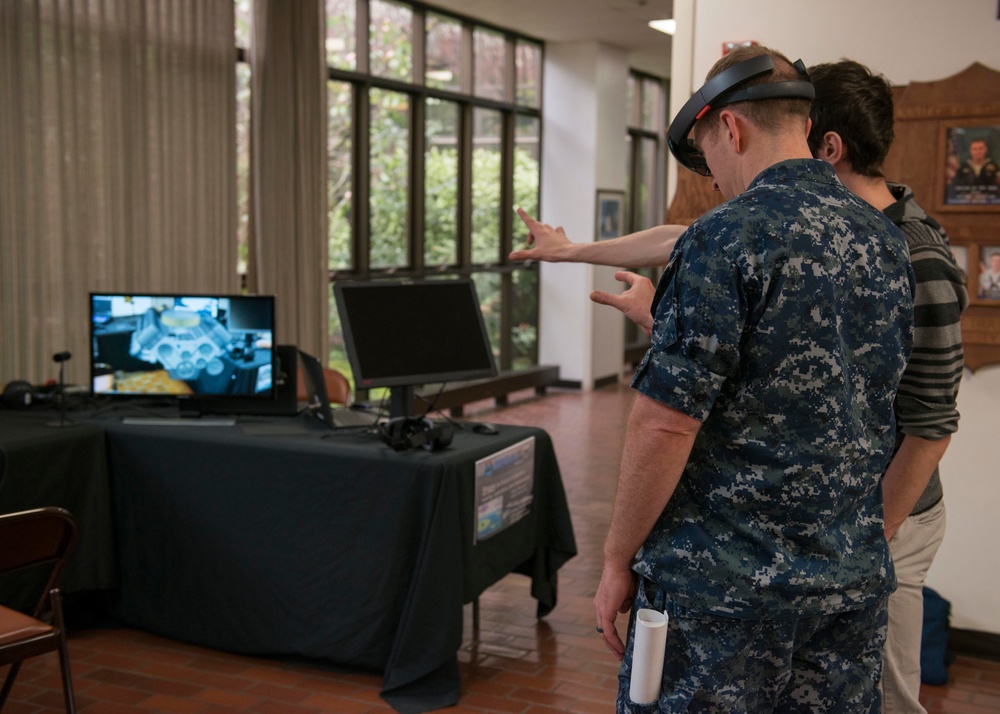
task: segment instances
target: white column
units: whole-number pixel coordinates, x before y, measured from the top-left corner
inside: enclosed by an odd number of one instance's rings
[[[595,198],[597,189],[625,190],[626,91],[628,72],[627,53],[610,46],[589,42],[546,45],[545,62],[543,169],[541,196],[541,221],[563,227],[573,242],[592,242],[596,235]],[[594,290],[621,292],[621,285],[613,279],[614,268],[579,264],[561,263],[542,265],[540,305],[540,363],[560,365],[560,378],[590,391],[597,381],[610,377],[617,378],[623,370],[624,319],[616,310],[591,303],[588,295]]]

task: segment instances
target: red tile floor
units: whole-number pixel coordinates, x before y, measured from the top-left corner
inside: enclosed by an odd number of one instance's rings
[[[572,514],[579,554],[561,569],[559,605],[544,620],[536,620],[526,577],[512,574],[486,591],[480,598],[480,629],[472,632],[471,606],[465,606],[465,637],[460,653],[462,688],[458,706],[444,711],[460,713],[583,714],[612,712],[616,686],[616,663],[593,632],[592,598],[600,573],[601,546],[607,527],[625,416],[631,401],[631,390],[621,384],[586,393],[556,390],[540,398],[529,392],[512,395],[511,406],[500,408],[482,402],[467,408],[465,418],[540,426],[552,434]],[[237,656],[204,649],[128,629],[96,628],[70,631],[70,650],[79,710],[105,714],[132,712],[306,714],[392,711],[379,697],[380,675],[336,672],[322,666]],[[925,687],[921,697],[930,714],[983,714],[1000,711],[1000,663],[960,656],[950,669],[950,683],[943,687]],[[61,687],[55,655],[46,655],[25,663],[4,714],[61,711]]]

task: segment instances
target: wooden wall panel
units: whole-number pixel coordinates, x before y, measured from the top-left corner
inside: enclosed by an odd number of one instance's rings
[[[1000,126],[1000,73],[977,62],[955,76],[932,82],[917,82],[896,89],[895,116],[895,141],[884,166],[884,173],[889,180],[905,183],[912,188],[918,203],[944,226],[954,247],[965,256],[971,304],[963,316],[963,338],[966,366],[973,370],[988,364],[1000,363],[1000,300],[977,297],[981,247],[1000,247],[1000,205],[950,205],[946,203],[946,138],[949,127]]]

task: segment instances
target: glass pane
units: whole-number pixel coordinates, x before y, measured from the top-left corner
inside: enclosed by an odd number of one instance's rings
[[[234,0],[235,22],[235,46],[247,49],[251,47],[252,27],[251,23],[252,13],[252,0]]]
[[[352,250],[352,198],[353,186],[352,163],[352,128],[353,102],[352,89],[350,83],[329,81],[327,106],[328,116],[327,154],[328,168],[328,237],[329,245],[328,268],[332,270],[349,269],[354,265]]]
[[[325,0],[326,24],[325,44],[327,65],[339,69],[354,70],[356,66],[356,0]]]
[[[518,41],[516,45],[516,100],[518,104],[540,109],[541,101],[542,51],[541,45],[522,41]]]
[[[251,71],[248,63],[236,62],[236,140],[238,211],[238,248],[237,269],[239,274],[246,274],[247,268],[249,235],[250,161],[250,131]]]
[[[429,12],[426,19],[426,63],[425,80],[426,86],[441,89],[458,92],[462,87],[462,28],[459,22]]]
[[[660,109],[662,104],[661,93],[661,88],[659,82],[645,77],[642,81],[642,128],[649,130],[658,132],[662,130],[660,117],[661,115]]]
[[[459,106],[455,103],[428,98],[426,116],[425,201],[424,261],[427,266],[452,265],[457,263],[458,232],[457,227],[458,191],[458,168]]]
[[[538,218],[540,175],[540,120],[533,117],[518,116],[516,120],[514,159],[513,194],[515,205],[522,207],[531,216]],[[527,228],[521,220],[515,216],[513,220],[513,246],[524,246],[528,233]]]
[[[626,100],[627,104],[627,122],[630,127],[639,127],[638,84],[638,78],[633,74],[629,74],[627,82],[627,96]]]
[[[502,114],[498,111],[476,108],[474,112],[472,169],[472,263],[477,264],[497,264],[500,259],[500,237],[501,151]]]
[[[370,211],[371,247],[370,262],[373,267],[404,267],[408,265],[409,209],[410,111],[408,95],[372,87],[370,91],[371,118],[370,123]]]
[[[372,74],[408,82],[412,80],[413,13],[411,7],[384,0],[370,0],[370,43],[369,52],[370,70]]]
[[[516,270],[511,275],[512,303],[511,328],[511,347],[512,361],[511,368],[520,369],[536,365],[538,360],[538,274],[537,267],[532,269]]]
[[[661,222],[656,215],[656,151],[657,143],[654,139],[642,138],[640,148],[640,179],[637,198],[640,224],[634,230],[639,230],[651,227]]]
[[[475,96],[499,100],[505,99],[506,56],[506,44],[503,34],[479,28],[475,28],[474,33],[474,62]]]
[[[502,369],[500,362],[501,346],[502,304],[501,277],[499,273],[480,272],[472,274],[472,279],[475,285],[480,304],[485,326],[497,366]]]

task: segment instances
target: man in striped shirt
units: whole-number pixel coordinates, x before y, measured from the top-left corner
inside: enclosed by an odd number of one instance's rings
[[[833,164],[843,184],[883,212],[905,233],[916,280],[913,348],[896,397],[897,448],[883,479],[885,526],[899,586],[889,601],[889,623],[883,671],[884,710],[887,714],[924,713],[919,701],[922,621],[922,590],[926,575],[944,535],[945,517],[942,487],[937,467],[958,425],[957,395],[963,367],[960,316],[968,302],[965,276],[954,261],[944,229],[915,203],[912,191],[905,186],[886,182],[880,169],[893,139],[893,110],[891,86],[859,63],[846,60],[812,67],[809,72],[816,89],[809,143],[814,155]]]

